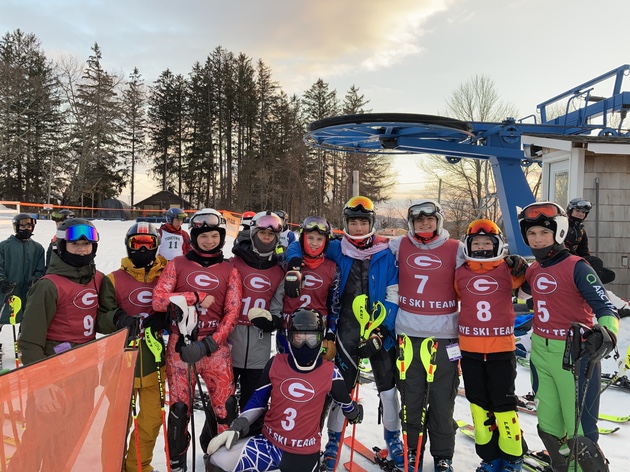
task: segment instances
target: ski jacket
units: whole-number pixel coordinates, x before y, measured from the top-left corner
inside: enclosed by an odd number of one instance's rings
[[[56,354],[54,348],[62,342],[48,339],[48,333],[50,325],[55,322],[58,306],[59,289],[53,280],[48,278],[44,278],[37,281],[29,290],[21,328],[21,332],[18,342],[23,364],[27,365]],[[97,283],[97,272],[100,279],[105,276],[97,271],[94,262],[82,267],[73,267],[61,260],[57,254],[53,253],[47,275],[51,274],[60,277],[64,277],[70,282],[82,286],[82,290],[86,288],[94,289],[97,293],[101,288]],[[95,332],[107,334],[114,332],[104,325],[97,313]],[[77,343],[70,343],[71,347],[78,345]]]
[[[573,254],[583,257],[586,257],[590,255],[588,244],[588,238],[582,221],[575,218],[569,218],[569,228],[564,243],[565,247]]]
[[[395,345],[394,325],[398,308],[398,271],[393,254],[385,246],[384,250],[375,253],[369,261],[368,278],[368,295],[370,303],[383,302],[387,313],[384,323],[390,334],[384,341],[383,345],[387,351]],[[325,257],[332,260],[339,266],[340,274],[339,295],[343,294],[353,264],[355,259],[342,253],[341,240],[331,240]],[[302,257],[302,253],[298,240],[290,245],[287,251],[287,261],[295,257]]]
[[[44,269],[45,255],[43,246],[37,242],[31,239],[25,240],[21,240],[14,235],[10,235],[6,240],[0,242],[0,281],[4,281],[17,283],[12,295],[20,297],[23,309],[16,315],[16,323],[21,323],[27,299],[27,294],[32,285],[44,274]],[[7,303],[0,314],[0,325],[9,323],[10,314],[10,308]],[[0,293],[0,304],[4,298],[4,294]]]
[[[396,319],[396,333],[405,333],[409,336],[423,338],[433,336],[439,339],[450,339],[458,337],[458,310],[456,306],[448,314],[434,315],[409,312],[400,307]],[[394,254],[399,266],[402,263],[400,259],[400,249],[403,238],[407,238],[419,251],[426,251],[427,256],[431,256],[436,249],[446,244],[450,237],[448,231],[444,229],[436,239],[425,244],[420,242],[410,233],[397,239],[390,240],[389,245],[390,249]],[[459,242],[452,255],[455,259],[454,268],[450,274],[441,274],[443,280],[450,280],[448,291],[453,287],[455,276],[455,270],[465,262],[464,253],[464,244]]]
[[[113,320],[116,311],[121,308],[130,316],[139,315],[150,316],[155,313],[152,307],[152,292],[158,278],[167,263],[166,259],[161,256],[157,256],[153,264],[148,271],[143,268],[136,268],[128,257],[121,259],[121,268],[109,274],[103,281],[99,295],[99,313],[102,325],[113,331],[117,330]],[[135,372],[135,388],[142,388],[150,383],[157,382],[157,377],[150,375],[156,372],[157,368],[155,357],[144,340],[144,333],[141,333],[138,356]],[[164,343],[161,335],[154,333],[157,341],[163,345],[162,358],[159,365],[164,366]]]

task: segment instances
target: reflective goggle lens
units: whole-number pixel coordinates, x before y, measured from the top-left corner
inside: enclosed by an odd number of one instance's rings
[[[306,345],[311,348],[317,347],[321,342],[322,338],[320,333],[292,332],[290,341],[293,346],[297,348],[300,348]]]
[[[371,212],[374,211],[374,207],[373,202],[369,199],[365,197],[361,196],[357,196],[350,199],[346,205],[346,207],[352,210],[359,210],[367,212]]]
[[[329,226],[326,220],[322,218],[316,217],[308,217],[305,221],[302,228],[306,231],[316,231],[322,234],[325,234],[329,233]]]
[[[174,219],[184,220],[189,217],[188,216],[186,213],[181,213],[174,215]]]
[[[467,235],[477,235],[481,234],[486,235],[497,235],[499,234],[497,226],[489,220],[483,219],[472,221],[467,230]]]
[[[27,226],[33,228],[36,222],[34,219],[30,218],[26,218],[19,220],[17,223],[18,226]]]
[[[591,203],[589,201],[581,200],[574,205],[574,208],[579,210],[582,211],[590,211],[592,207]]]
[[[287,218],[287,216],[286,212],[282,211],[283,210],[279,210],[274,212],[279,218],[283,219],[283,220]]]
[[[196,215],[191,218],[190,223],[192,227],[200,227],[204,225],[209,226],[219,226],[221,223],[221,218],[214,214],[202,214],[200,215]]]
[[[61,239],[65,239],[67,241],[77,241],[81,239],[85,239],[90,242],[99,242],[99,236],[97,230],[93,227],[86,225],[80,224],[78,225],[71,226],[64,231],[62,230],[57,230],[57,238]]]
[[[149,250],[153,250],[157,248],[157,237],[150,235],[133,235],[128,240],[128,245],[130,249],[134,250],[138,250],[143,247]]]
[[[275,232],[281,232],[283,226],[282,222],[278,216],[274,214],[269,214],[271,215],[266,215],[262,216],[257,219],[255,224],[256,228],[263,229],[270,229]]]
[[[534,220],[542,216],[553,218],[561,214],[559,209],[556,205],[549,203],[545,204],[533,205],[523,209],[521,215],[523,219],[530,220]]]
[[[428,216],[432,216],[436,214],[438,210],[435,204],[431,202],[424,203],[412,206],[409,210],[409,216],[414,219],[418,218],[422,215]]]

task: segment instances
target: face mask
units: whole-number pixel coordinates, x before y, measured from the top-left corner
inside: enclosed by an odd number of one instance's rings
[[[321,344],[316,347],[312,348],[307,345],[297,348],[293,345],[289,345],[289,348],[292,355],[299,370],[309,371],[313,369],[320,354]]]
[[[151,250],[143,249],[136,251],[130,255],[130,259],[133,263],[134,267],[139,268],[147,267],[152,265],[156,257],[157,249]]]
[[[32,229],[26,229],[24,230],[18,230],[16,233],[16,237],[21,240],[27,240],[31,238],[33,231]]]
[[[565,248],[563,247],[565,246],[555,243],[554,244],[543,248],[534,249],[534,248],[531,249],[533,254],[537,261],[541,262],[545,262],[545,261],[550,259],[561,250]]]
[[[95,256],[95,250],[93,250],[91,254],[86,255],[82,255],[72,254],[66,251],[60,256],[63,261],[70,265],[74,267],[81,267],[85,266],[89,264],[94,260]]]

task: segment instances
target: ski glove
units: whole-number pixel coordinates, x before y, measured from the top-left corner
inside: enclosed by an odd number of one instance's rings
[[[6,295],[10,295],[14,290],[16,286],[16,283],[7,281],[8,280],[1,280],[0,283],[0,292],[1,292]]]
[[[249,431],[249,421],[245,418],[238,417],[232,423],[229,429],[214,437],[208,445],[206,453],[210,455],[214,454],[220,447],[225,446],[229,451],[241,436],[246,436]]]
[[[157,312],[144,318],[142,324],[143,329],[150,328],[153,333],[159,333],[166,329],[170,335],[172,330],[171,325],[171,318],[167,312]]]
[[[209,356],[217,350],[218,346],[212,336],[208,335],[201,340],[182,347],[180,353],[181,359],[188,364],[194,364],[200,361],[205,356]]]
[[[383,340],[389,335],[389,331],[385,325],[381,325],[372,332],[368,339],[359,342],[358,349],[358,354],[360,358],[368,358],[377,353],[382,347]]]
[[[511,270],[511,274],[515,277],[519,277],[525,274],[528,267],[528,263],[525,259],[518,255],[509,255],[504,257],[504,260],[508,266]]]
[[[274,320],[274,318],[268,310],[260,308],[255,307],[251,308],[247,314],[248,318],[253,325],[264,332],[273,332],[278,326],[282,324],[282,320],[278,317]]]
[[[289,270],[285,276],[284,285],[285,295],[290,298],[298,298],[300,294],[300,291],[302,279],[302,273],[298,270]]]
[[[115,325],[117,329],[128,329],[128,333],[127,338],[128,341],[138,338],[140,333],[140,327],[142,320],[142,315],[136,315],[130,316],[122,309],[120,308],[115,312],[113,320]]]
[[[336,355],[336,351],[335,334],[329,331],[326,335],[324,340],[322,344],[322,355],[323,359],[330,361],[334,361]]]
[[[300,271],[303,264],[303,259],[299,257],[293,257],[288,261],[287,266],[287,270],[289,270]]]
[[[590,360],[596,362],[604,358],[615,348],[617,340],[616,335],[604,326],[598,325],[594,325],[591,330],[584,334],[585,346]]]
[[[353,424],[359,424],[362,422],[363,418],[363,408],[362,404],[354,403],[355,408],[346,415],[345,415],[348,420],[348,423]]]

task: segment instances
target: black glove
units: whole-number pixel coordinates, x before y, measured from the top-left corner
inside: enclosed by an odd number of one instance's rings
[[[297,271],[301,270],[301,268],[303,264],[303,259],[299,257],[293,257],[288,261],[287,266],[287,270],[297,270]]]
[[[3,294],[8,295],[12,294],[12,293],[16,286],[16,283],[7,281],[8,280],[1,280],[0,283],[0,290]]]
[[[382,347],[382,339],[378,334],[374,333],[367,339],[359,342],[358,349],[358,354],[361,359],[368,358],[377,353]]]
[[[182,347],[180,354],[182,360],[190,365],[200,361],[204,356],[209,356],[217,350],[218,346],[212,336],[208,335],[201,340]]]
[[[169,313],[165,312],[157,312],[144,318],[142,324],[143,329],[150,328],[153,333],[159,333],[166,329],[170,335],[172,330],[171,319]]]
[[[302,273],[298,270],[289,270],[286,274],[284,284],[285,295],[291,298],[298,298],[300,294],[300,291],[302,279]]]
[[[183,318],[184,314],[180,307],[177,305],[173,303],[169,303],[168,307],[167,308],[167,315],[168,313],[170,319],[175,321],[176,323],[181,321]]]
[[[590,360],[596,362],[604,358],[615,348],[617,340],[615,334],[613,333],[604,326],[598,325],[594,325],[591,330],[587,331],[584,335],[586,349]]]
[[[272,332],[277,329],[282,327],[283,321],[281,317],[273,316],[271,321],[266,318],[262,317],[258,317],[251,319],[251,323],[256,327],[264,332]]]
[[[524,275],[528,267],[528,263],[525,259],[518,255],[509,255],[504,257],[504,260],[511,269],[511,274],[516,277]]]
[[[348,420],[348,423],[353,424],[358,424],[362,422],[363,418],[363,407],[361,404],[355,403],[355,408],[345,416]]]
[[[142,320],[142,316],[138,315],[129,316],[123,309],[119,308],[114,315],[113,321],[117,329],[128,329],[128,333],[127,338],[129,340],[138,339],[140,332],[140,328]]]

